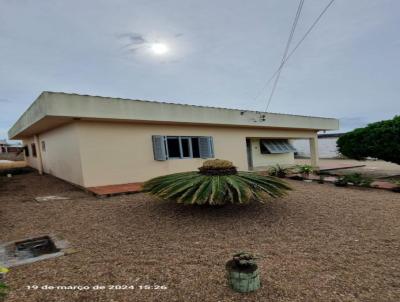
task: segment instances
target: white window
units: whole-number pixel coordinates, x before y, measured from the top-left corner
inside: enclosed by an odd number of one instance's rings
[[[177,159],[194,158],[209,158],[214,157],[212,137],[202,137],[180,136],[153,136],[153,145],[154,159],[157,160]]]

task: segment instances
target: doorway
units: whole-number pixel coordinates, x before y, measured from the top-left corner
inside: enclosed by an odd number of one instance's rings
[[[248,170],[252,170],[253,168],[252,150],[251,145],[251,140],[247,138],[246,137],[246,142],[247,158],[248,166]]]

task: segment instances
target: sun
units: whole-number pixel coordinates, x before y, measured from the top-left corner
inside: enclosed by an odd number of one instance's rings
[[[151,45],[151,49],[154,54],[158,55],[162,55],[166,54],[169,50],[168,46],[166,44],[162,43],[154,43]]]

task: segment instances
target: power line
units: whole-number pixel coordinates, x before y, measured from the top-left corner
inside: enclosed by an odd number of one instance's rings
[[[323,10],[303,36],[296,45],[293,49],[287,56],[285,60],[281,63],[279,67],[266,82],[262,88],[257,95],[255,99],[257,99],[261,94],[264,89],[267,88],[270,83],[280,71],[289,59],[306,38],[316,25],[329,8],[333,3],[336,0],[331,0],[328,4]]]
[[[284,64],[287,55],[294,35],[295,30],[297,26],[299,18],[300,18],[301,12],[304,2],[304,0],[300,0],[298,7],[289,36],[285,49],[284,53],[282,58],[281,65]],[[272,89],[266,107],[265,112],[267,112],[269,106],[272,99],[279,80],[281,71],[283,69],[280,69],[275,79],[275,81]]]

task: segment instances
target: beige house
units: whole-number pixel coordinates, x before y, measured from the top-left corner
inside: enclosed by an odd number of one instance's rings
[[[318,150],[317,131],[322,130],[338,130],[339,124],[338,119],[280,114],[166,103],[61,93],[43,92],[19,119],[9,131],[9,139],[23,139],[27,163],[42,173],[47,173],[83,187],[88,187],[139,182],[145,181],[153,177],[176,172],[196,170],[206,158],[218,158],[230,160],[241,170],[248,170],[276,164],[293,164],[295,149],[289,144],[289,139],[309,139],[312,165],[318,166]]]

